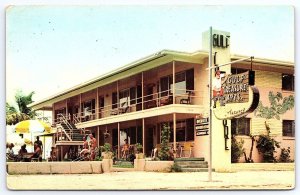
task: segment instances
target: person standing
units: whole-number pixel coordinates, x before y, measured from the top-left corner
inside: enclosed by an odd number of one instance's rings
[[[89,134],[90,140],[90,151],[91,153],[90,160],[94,160],[95,158],[95,152],[97,145],[97,141],[94,137],[93,134]]]
[[[214,78],[212,83],[213,93],[213,97],[214,103],[213,108],[216,108],[216,102],[219,101],[221,106],[224,106],[224,101],[222,83],[221,77],[221,73],[218,69],[215,73],[215,78]]]
[[[39,136],[37,136],[36,139],[37,140],[33,143],[36,144],[40,147],[42,153],[43,149],[43,144],[41,140],[39,140]]]

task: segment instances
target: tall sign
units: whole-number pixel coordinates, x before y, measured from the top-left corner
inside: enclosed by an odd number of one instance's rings
[[[259,91],[255,86],[251,86],[250,84],[254,83],[253,78],[253,71],[248,71],[243,73],[232,75],[228,75],[224,76],[221,80],[222,83],[220,92],[217,97],[214,97],[214,101],[218,101],[221,102],[220,106],[216,106],[213,110],[215,117],[221,120],[237,118],[244,116],[252,112],[257,108],[259,101],[260,96]]]

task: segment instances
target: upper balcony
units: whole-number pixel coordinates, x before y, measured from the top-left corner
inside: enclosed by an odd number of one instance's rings
[[[97,87],[87,92],[78,94],[70,98],[67,98],[59,102],[54,103],[53,108],[54,114],[53,118],[56,119],[58,114],[62,114],[81,127],[86,127],[94,125],[98,125],[150,117],[174,113],[197,114],[203,111],[204,97],[207,93],[206,81],[205,77],[201,79],[205,67],[199,64],[173,61],[162,66],[158,67],[133,75],[127,77],[106,85]]]

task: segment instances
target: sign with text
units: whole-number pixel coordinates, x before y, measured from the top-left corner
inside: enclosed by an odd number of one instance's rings
[[[222,78],[223,97],[225,104],[234,103],[243,103],[248,102],[249,98],[249,82],[248,84],[249,78],[249,71],[239,74],[232,75],[228,75]]]
[[[196,119],[195,128],[196,132],[196,136],[199,136],[208,135],[209,127],[209,118],[198,118]]]

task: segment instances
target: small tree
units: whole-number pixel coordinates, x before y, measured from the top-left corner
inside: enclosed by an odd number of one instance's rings
[[[257,141],[257,148],[259,153],[262,153],[263,157],[263,162],[276,162],[276,157],[274,154],[276,153],[275,148],[275,147],[279,148],[279,142],[272,138],[268,135],[259,135],[259,137]]]
[[[243,148],[244,142],[244,140],[242,140],[238,142],[235,138],[234,135],[231,140],[231,162],[233,163],[237,163],[244,152],[245,149]]]
[[[161,149],[159,153],[159,156],[160,160],[168,160],[169,158],[169,148],[168,144],[169,144],[170,133],[170,129],[169,124],[168,126],[165,122],[163,125],[163,127],[161,133]]]

